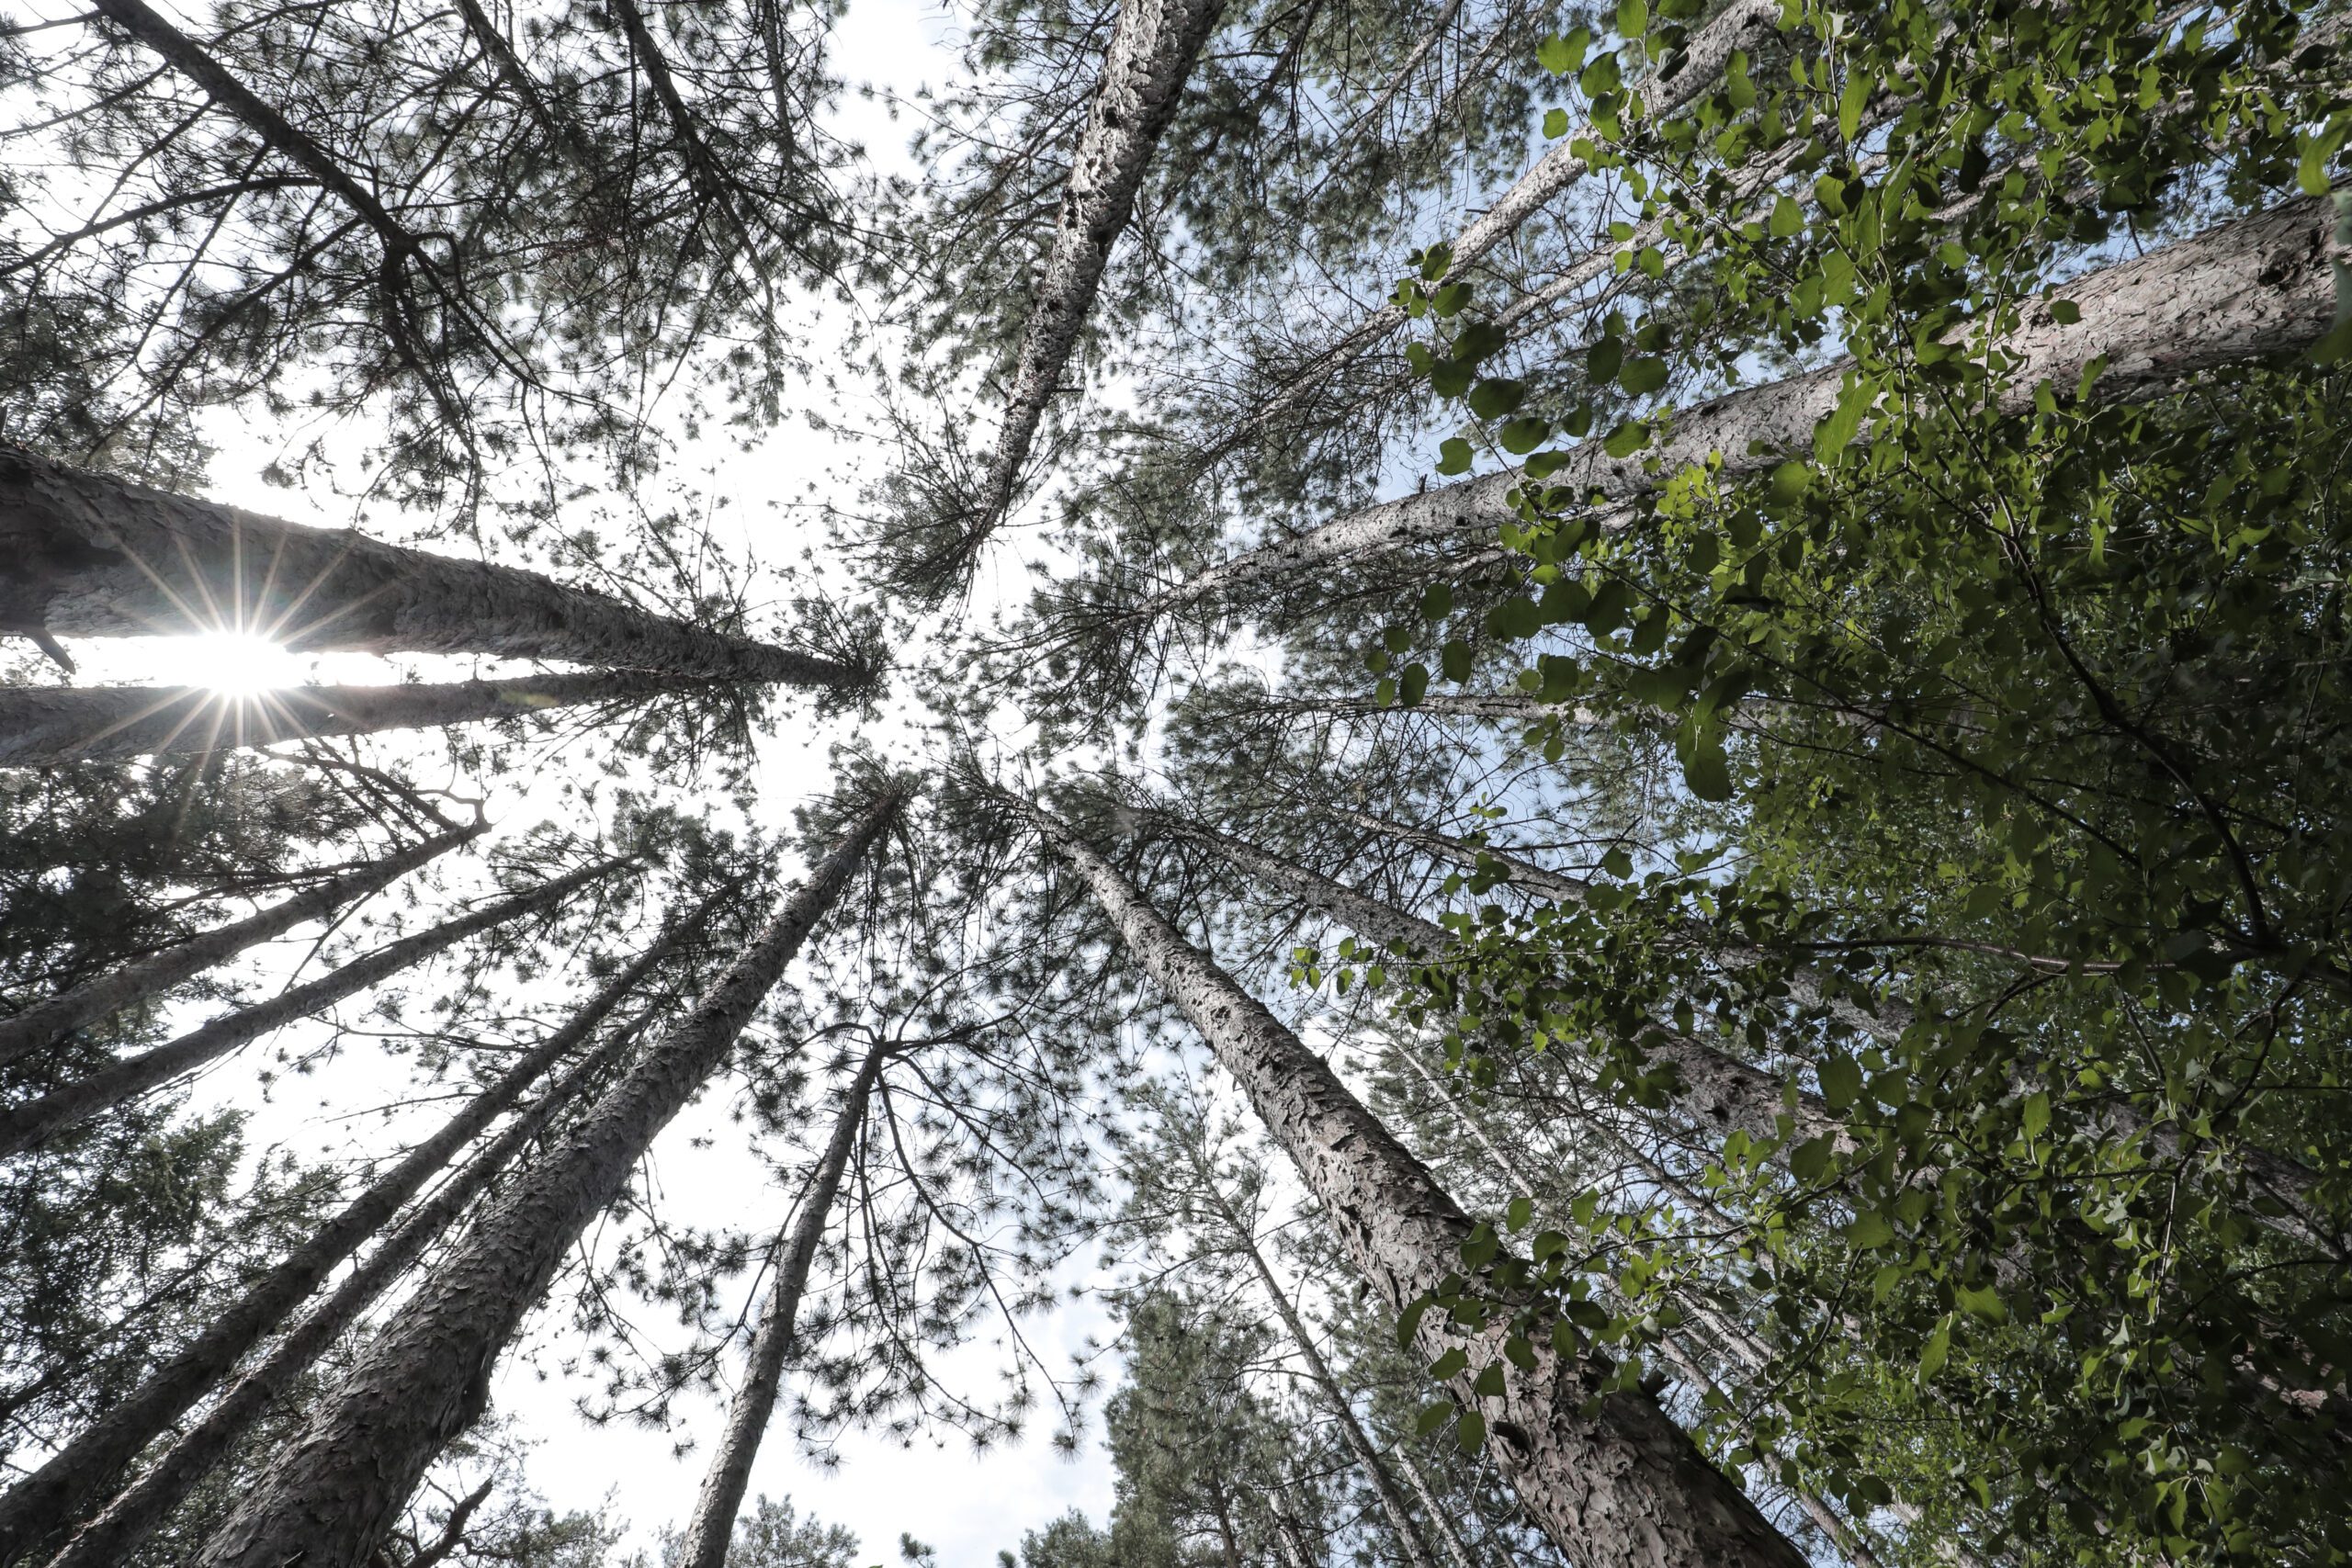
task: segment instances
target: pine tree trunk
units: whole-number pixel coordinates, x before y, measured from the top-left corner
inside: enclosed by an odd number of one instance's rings
[[[796,1340],[797,1314],[816,1254],[865,1119],[869,1098],[887,1055],[885,1045],[870,1048],[849,1087],[831,1138],[801,1201],[801,1210],[777,1266],[777,1272],[752,1339],[744,1382],[730,1405],[726,1426],[703,1482],[674,1568],[723,1568],[756,1454],[774,1413],[786,1366]]]
[[[97,1518],[79,1531],[46,1568],[114,1568],[140,1546],[242,1440],[254,1421],[292,1392],[298,1381],[415,1262],[564,1108],[627,1055],[634,1032],[626,1029],[578,1064],[414,1211],[183,1436]]]
[[[1442,1503],[1406,1442],[1401,1441],[1391,1451],[1398,1470],[1433,1523],[1446,1547],[1448,1558],[1453,1568],[1477,1568],[1476,1559],[1452,1517],[1445,1511]]]
[[[0,1066],[65,1038],[76,1029],[156,998],[173,987],[225,962],[245,949],[337,910],[355,898],[368,896],[485,830],[480,823],[430,838],[369,863],[352,868],[244,919],[193,936],[0,1021]]]
[[[589,1223],[623,1190],[631,1168],[672,1119],[723,1065],[738,1036],[904,803],[894,790],[878,798],[815,866],[743,955],[475,1228],[369,1347],[200,1555],[205,1568],[362,1568],[435,1455],[482,1414],[496,1360]]]
[[[1060,386],[1116,242],[1126,226],[1156,147],[1175,114],[1193,65],[1221,15],[1225,0],[1121,0],[1098,87],[1072,164],[1057,219],[1053,246],[1033,299],[998,440],[967,529],[964,555],[999,524],[1008,508],[1046,408]]]
[[[391,942],[319,978],[230,1014],[167,1043],[113,1063],[51,1092],[0,1111],[0,1156],[17,1154],[103,1110],[192,1070],[288,1022],[309,1014],[409,967],[469,936],[550,907],[585,885],[634,862],[632,856],[601,862],[545,883],[526,892],[498,899],[469,914]]]
[[[380,1230],[417,1191],[562,1058],[573,1053],[668,953],[672,944],[664,940],[604,987],[562,1028],[535,1048],[216,1316],[198,1336],[43,1464],[0,1497],[0,1565],[16,1562],[88,1512],[127,1465],[208,1393],[338,1267]]]
[[[310,528],[53,463],[20,449],[0,446],[0,555],[13,569],[0,589],[0,633],[122,637],[249,630],[295,649],[469,653],[563,660],[599,667],[840,687],[863,679],[846,665],[655,615],[618,600],[564,586],[537,573],[393,546],[349,532]]]
[[[1557,1354],[1540,1331],[1527,1369],[1501,1357],[1502,1329],[1490,1325],[1465,1346],[1444,1312],[1419,1314],[1413,1342],[1431,1359],[1458,1346],[1501,1373],[1500,1395],[1476,1395],[1467,1371],[1453,1382],[1457,1396],[1485,1416],[1487,1450],[1543,1529],[1579,1568],[1798,1567],[1804,1560],[1646,1396],[1600,1390],[1597,1370]],[[1194,947],[1114,868],[1057,819],[1023,803],[1042,836],[1087,886],[1135,961],[1156,980],[1205,1039],[1332,1220],[1356,1267],[1399,1314],[1457,1272],[1473,1224],[1413,1156],[1355,1099],[1325,1063]]]
[[[2042,301],[2028,306],[2024,323],[1996,344],[2012,360],[1998,407],[2010,414],[2030,406],[2035,387],[2045,382],[2071,393],[2089,363],[2104,355],[2106,367],[2089,391],[2094,402],[2128,402],[2156,396],[2188,377],[2226,366],[2289,358],[2328,332],[2335,310],[2335,217],[2332,197],[2306,197],[2236,220],[2140,258],[2087,274],[2066,284],[2064,296],[2080,310],[2077,321],[2061,325]],[[1726,479],[1754,476],[1811,450],[1814,428],[1837,407],[1849,360],[1814,372],[1724,395],[1674,415],[1647,448],[1623,458],[1609,457],[1598,439],[1576,446],[1546,482],[1597,501],[1604,526],[1623,526],[1631,516],[1622,503],[1713,456]],[[1521,476],[1510,469],[1357,510],[1310,531],[1269,541],[1150,599],[1133,615],[1151,619],[1300,570],[1343,568],[1417,544],[1458,540],[1520,521],[1509,500]]]
[[[307,739],[449,727],[516,716],[574,705],[634,705],[656,696],[729,683],[707,676],[624,671],[523,676],[435,684],[290,687],[243,695],[198,687],[0,687],[0,767],[28,767],[154,755],[196,755]]]

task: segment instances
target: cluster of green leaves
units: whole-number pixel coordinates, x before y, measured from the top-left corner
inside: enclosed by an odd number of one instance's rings
[[[1454,918],[1459,941],[1438,964],[1382,966],[1472,1079],[1544,1060],[1653,1111],[1672,1100],[1641,1043],[1661,1021],[1772,1072],[1843,1125],[1839,1137],[1733,1135],[1712,1152],[1710,1201],[1741,1220],[1742,1247],[1715,1262],[1770,1302],[1785,1347],[1768,1436],[1846,1500],[1954,1497],[1996,1547],[2082,1557],[2345,1560],[2343,1382],[2351,1356],[2340,1039],[2352,977],[2343,775],[2346,550],[2351,543],[2341,327],[2294,365],[2233,370],[2159,400],[2120,406],[2094,396],[2100,361],[2075,386],[2033,385],[2000,341],[2027,322],[2073,322],[2066,281],[2138,242],[2332,187],[2346,115],[2333,49],[2290,7],[2256,3],[2167,18],[2139,4],[1844,12],[1791,2],[1775,57],[1735,56],[1719,90],[1667,121],[1645,120],[1633,68],[1671,57],[1697,6],[1627,0],[1607,47],[1579,31],[1542,51],[1593,103],[1577,152],[1621,175],[1645,225],[1618,224],[1618,273],[1697,275],[1686,311],[1607,316],[1582,368],[1639,410],[1611,425],[1596,400],[1556,423],[1521,414],[1528,385],[1480,374],[1503,337],[1433,252],[1397,298],[1441,330],[1414,363],[1470,416],[1439,468],[1466,473],[1483,448],[1524,461],[1507,543],[1528,560],[1525,591],[1462,626],[1442,582],[1368,660],[1408,705],[1498,646],[1525,649],[1519,690],[1563,712],[1539,739],[1560,760],[1572,708],[1611,716],[1625,747],[1673,746],[1690,795],[1682,860],[1636,881],[1622,861],[1577,907]],[[1554,478],[1581,438],[1633,461],[1675,423],[1657,393],[1830,363],[1838,392],[1805,451],[1722,453],[1702,468],[1654,469],[1638,502],[1606,517]],[[1544,1260],[1507,1280],[1468,1255],[1457,1314],[1579,1278]]]

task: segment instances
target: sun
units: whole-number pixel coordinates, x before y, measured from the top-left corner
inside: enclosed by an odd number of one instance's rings
[[[285,649],[260,637],[243,633],[214,632],[183,639],[174,650],[171,683],[201,687],[224,694],[246,694],[300,683],[297,658]]]

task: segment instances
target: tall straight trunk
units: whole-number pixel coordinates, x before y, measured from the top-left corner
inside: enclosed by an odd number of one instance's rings
[[[1176,113],[1185,83],[1223,8],[1224,0],[1121,0],[1093,101],[1075,155],[1057,220],[1053,244],[1030,307],[1000,434],[956,555],[964,560],[1001,521],[1012,500],[1046,407],[1060,386],[1115,243],[1130,221],[1135,202],[1158,143]]]
[[[559,1062],[574,1052],[671,950],[664,939],[598,991],[571,1021],[536,1047],[213,1318],[198,1337],[149,1376],[141,1385],[0,1498],[0,1565],[14,1562],[87,1513],[110,1490],[122,1469],[212,1390],[332,1272],[380,1230],[440,1170]]]
[[[196,755],[290,740],[457,726],[582,705],[630,705],[663,694],[729,683],[713,677],[639,671],[519,676],[431,684],[290,687],[242,695],[198,687],[12,687],[0,689],[0,766],[35,766],[157,755]]]
[[[1470,1370],[1453,1380],[1457,1398],[1485,1417],[1487,1451],[1553,1541],[1581,1568],[1683,1568],[1697,1563],[1798,1568],[1804,1560],[1645,1394],[1601,1389],[1598,1370],[1558,1353],[1539,1328],[1526,1368],[1503,1357],[1503,1327],[1488,1325],[1466,1344],[1446,1312],[1419,1313],[1413,1342],[1431,1360],[1457,1347],[1501,1374],[1500,1394],[1477,1394]],[[1056,818],[1022,802],[1041,835],[1092,893],[1128,952],[1199,1031],[1329,1214],[1355,1266],[1392,1310],[1400,1314],[1455,1276],[1473,1222],[1318,1057],[1185,938],[1107,862]]]
[[[2045,382],[2071,392],[2095,357],[2107,362],[2088,394],[2095,402],[2129,402],[2158,395],[2186,377],[2231,365],[2289,358],[2326,333],[2335,319],[2335,265],[2341,254],[2333,197],[2300,197],[2139,258],[2086,274],[2066,285],[2064,296],[2080,310],[2076,321],[2060,324],[2043,301],[2028,306],[2022,325],[1993,345],[2013,359],[1997,407],[2010,414],[2030,406],[2035,387]],[[1851,361],[1843,360],[1814,372],[1729,393],[1675,414],[1645,449],[1623,458],[1609,457],[1598,439],[1574,446],[1547,482],[1601,504],[1604,526],[1625,526],[1630,499],[1713,457],[1726,478],[1753,477],[1811,449],[1815,426],[1835,410]],[[1520,521],[1509,499],[1521,478],[1515,468],[1357,510],[1304,533],[1269,541],[1153,597],[1132,613],[1151,619],[1297,571],[1343,568],[1421,543],[1458,540]]]
[[[0,1021],[0,1066],[65,1038],[75,1030],[123,1010],[158,998],[167,989],[232,958],[247,948],[335,911],[356,898],[367,896],[486,830],[482,822],[429,838],[368,863],[351,868],[253,915],[187,939]]]
[[[1247,1221],[1227,1203],[1216,1174],[1188,1144],[1186,1152],[1233,1244],[1247,1258],[1313,1382],[1339,1427],[1343,1441],[1363,1473],[1413,1568],[1437,1568],[1435,1554],[1381,1452],[1359,1419],[1347,1394],[1313,1340],[1309,1328],[1265,1258]],[[1453,1568],[1470,1568],[1467,1563],[1456,1563]]]
[[[1634,85],[1649,90],[1645,106],[1652,120],[1674,112],[1721,82],[1736,51],[1753,51],[1775,30],[1781,10],[1771,0],[1736,0],[1733,5],[1697,31],[1658,76]],[[1452,242],[1452,259],[1439,286],[1466,280],[1485,256],[1591,171],[1577,148],[1582,137],[1564,136]],[[1393,304],[1383,307],[1319,354],[1252,409],[1234,433],[1217,446],[1220,453],[1238,445],[1240,439],[1263,428],[1412,319],[1403,307]],[[1598,269],[1605,267],[1617,246],[1601,249]]]
[[[870,1097],[888,1053],[879,1043],[867,1052],[849,1087],[828,1145],[801,1199],[801,1210],[785,1248],[752,1342],[744,1382],[730,1405],[726,1426],[705,1477],[676,1561],[677,1568],[722,1568],[755,1458],[775,1409],[787,1359],[796,1341],[797,1314],[814,1259],[865,1116]]]
[[[1397,1469],[1432,1522],[1447,1550],[1448,1560],[1456,1568],[1477,1568],[1476,1556],[1410,1450],[1409,1445],[1400,1441],[1391,1451]]]
[[[1476,1143],[1509,1189],[1539,1201],[1544,1188],[1529,1170],[1501,1146],[1469,1109],[1442,1085],[1431,1069],[1407,1045],[1397,1051]],[[1711,1397],[1733,1414],[1747,1444],[1761,1456],[1766,1450],[1752,1424],[1706,1372],[1691,1350],[1673,1332],[1663,1332],[1657,1342],[1661,1353],[1702,1397]],[[1790,1486],[1801,1507],[1854,1568],[1882,1568],[1866,1540],[1811,1489],[1799,1483]]]
[[[405,969],[469,936],[550,907],[581,887],[634,862],[634,856],[603,861],[486,905],[471,913],[394,942],[312,981],[223,1017],[161,1046],[117,1061],[47,1094],[0,1111],[0,1156],[21,1152],[103,1110],[192,1070],[288,1022],[315,1011]]]
[[[1799,1090],[1792,1107],[1783,1077],[1668,1029],[1651,1026],[1633,1043],[1646,1070],[1670,1069],[1664,1089],[1668,1109],[1715,1139],[1741,1131],[1758,1143],[1771,1143],[1781,1158],[1792,1144],[1825,1136],[1841,1152],[1854,1147],[1844,1124],[1816,1094]],[[1436,925],[1241,840],[1155,812],[1150,819],[1171,833],[1212,849],[1244,873],[1369,939],[1419,957],[1433,957],[1446,948],[1449,935]]]
[[[254,1420],[293,1392],[299,1380],[424,1253],[561,1111],[626,1055],[633,1035],[625,1030],[570,1070],[398,1225],[312,1310],[98,1517],[79,1530],[45,1568],[113,1568],[148,1539],[245,1436]]]
[[[630,1168],[672,1119],[723,1065],[738,1036],[904,803],[901,791],[879,795],[810,872],[741,958],[506,1195],[380,1333],[200,1554],[205,1568],[361,1568],[434,1458],[485,1410],[494,1364],[587,1225],[625,1187]]]
[[[861,673],[837,662],[658,616],[616,599],[565,586],[538,573],[394,546],[349,532],[307,527],[53,463],[18,448],[0,447],[0,555],[12,568],[0,591],[0,631],[99,637],[251,630],[292,649],[462,653],[566,660],[593,666],[839,687],[859,684]]]

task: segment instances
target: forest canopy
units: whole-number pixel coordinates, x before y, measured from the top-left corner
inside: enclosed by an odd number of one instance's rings
[[[2335,0],[96,0],[0,13],[0,1566],[845,1568],[942,1551],[845,1527],[859,1458],[894,1445],[1107,1466],[1108,1512],[1045,1508],[1043,1483],[969,1527],[1007,1568],[1959,1568],[2352,1562],[2352,34]],[[550,1453],[655,1434],[674,1461],[598,1505],[563,1492]]]

